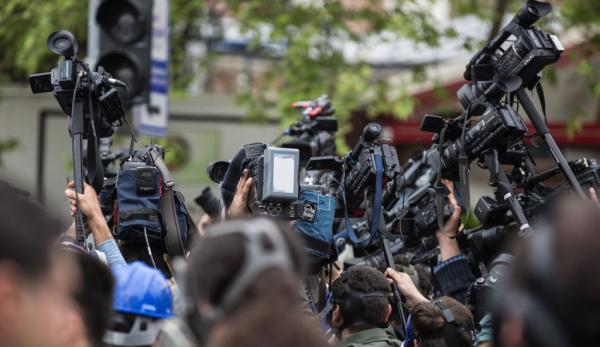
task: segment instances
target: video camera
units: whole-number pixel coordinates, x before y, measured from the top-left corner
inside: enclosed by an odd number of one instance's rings
[[[82,105],[84,114],[88,115],[90,123],[96,133],[96,137],[107,137],[113,135],[115,126],[119,126],[125,114],[125,108],[128,100],[127,87],[123,82],[113,78],[99,66],[98,72],[91,71],[86,63],[77,58],[78,44],[73,34],[67,31],[56,31],[49,36],[47,42],[48,48],[55,54],[64,56],[64,60],[59,61],[57,67],[46,73],[33,74],[29,76],[30,87],[33,93],[52,92],[64,112],[69,116],[73,112],[74,98],[78,97],[85,101]]]
[[[213,220],[218,220],[220,213],[221,208],[219,200],[214,196],[210,187],[205,187],[207,188],[203,189],[200,195],[194,199],[194,202],[203,209],[205,213],[209,215]]]
[[[300,166],[305,166],[310,158],[315,157],[331,155],[335,155],[336,150],[335,137],[335,133],[338,129],[338,124],[337,119],[333,116],[335,109],[327,95],[324,95],[312,101],[298,101],[293,103],[292,107],[296,109],[302,110],[303,119],[293,124],[285,131],[284,135],[296,137],[294,139],[280,144],[284,148],[295,148],[299,150],[300,154]]]
[[[440,161],[442,177],[455,181],[459,179],[458,166],[462,148],[469,162],[480,159],[486,150],[495,149],[502,154],[508,152],[506,159],[511,159],[510,155],[516,153],[508,151],[516,144],[522,142],[524,136],[527,132],[527,128],[522,119],[510,105],[494,105],[490,104],[476,124],[469,128],[461,127],[456,120],[446,120],[437,116],[426,115],[423,119],[421,125],[421,131],[437,132],[437,149],[440,153]],[[464,138],[462,133],[464,130]],[[440,143],[443,139],[444,143]]]
[[[255,188],[254,202],[249,205],[250,209],[259,212],[265,213],[271,216],[289,219],[295,219],[297,215],[295,202],[299,199],[299,169],[300,155],[298,149],[290,148],[281,148],[270,146],[260,143],[256,143],[243,146],[246,156],[244,165],[249,171],[249,173],[253,180]]]
[[[30,86],[33,93],[52,92],[62,109],[69,117],[69,131],[72,142],[73,168],[73,177],[76,192],[83,193],[84,189],[84,165],[83,140],[87,138],[87,154],[85,158],[88,181],[97,192],[103,188],[104,178],[103,168],[99,152],[99,138],[111,136],[124,118],[128,91],[125,83],[113,78],[100,67],[97,72],[91,71],[88,65],[77,58],[78,44],[72,33],[63,30],[52,33],[47,40],[47,48],[55,54],[65,56],[51,72],[34,74],[29,76]],[[77,205],[75,217],[77,243],[83,246],[85,237],[85,224],[84,217]]]
[[[465,109],[475,100],[486,94],[489,102],[497,102],[506,94],[497,89],[492,94],[488,90],[493,83],[494,76],[518,76],[522,81],[522,86],[531,89],[537,85],[540,79],[540,72],[544,67],[557,61],[560,57],[564,49],[557,36],[544,32],[533,26],[536,21],[550,13],[552,9],[551,5],[547,3],[533,0],[528,0],[526,4],[515,16],[507,26],[503,28],[499,34],[475,54],[466,67],[464,78],[470,82],[461,87],[457,93],[460,103]],[[483,107],[478,109],[483,112]]]

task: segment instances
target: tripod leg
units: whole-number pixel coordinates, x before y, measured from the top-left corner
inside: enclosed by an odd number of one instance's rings
[[[497,189],[497,193],[506,201],[515,219],[519,225],[519,234],[523,236],[529,235],[533,230],[529,224],[522,207],[513,193],[512,185],[508,179],[500,164],[497,151],[495,150],[488,150],[483,155],[485,165],[490,173],[490,184]]]
[[[587,198],[569,165],[562,153],[558,147],[548,128],[529,97],[523,88],[517,90],[516,95],[532,123],[536,129],[537,132],[542,135],[549,148],[552,155],[569,183],[578,196],[583,198]]]

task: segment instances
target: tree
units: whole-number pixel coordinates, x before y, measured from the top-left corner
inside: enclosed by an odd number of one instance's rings
[[[445,37],[457,35],[451,30],[442,31],[431,21],[428,6],[437,0],[384,1],[380,0],[288,0],[274,1],[252,0],[171,0],[172,41],[171,61],[171,78],[175,90],[184,90],[190,81],[192,69],[184,46],[192,40],[202,39],[200,27],[207,23],[217,23],[225,14],[236,18],[246,34],[254,39],[249,49],[252,53],[269,54],[259,50],[263,42],[282,42],[286,48],[285,54],[275,60],[264,84],[244,91],[239,97],[251,116],[259,118],[272,110],[285,124],[298,117],[289,107],[291,101],[329,94],[338,110],[343,130],[348,130],[350,125],[346,122],[352,111],[362,109],[369,117],[384,113],[406,118],[411,113],[415,104],[404,85],[391,84],[387,76],[378,76],[370,65],[360,59],[350,62],[344,59],[340,42],[345,41],[361,45],[375,38],[383,41],[409,37],[417,43],[435,46]],[[28,73],[50,70],[57,58],[47,51],[45,41],[47,34],[60,27],[73,31],[80,41],[80,46],[85,49],[87,14],[87,2],[79,0],[32,1],[28,0],[4,0],[0,12],[0,47],[4,48],[0,60],[0,74],[11,80],[23,80]],[[520,0],[454,0],[450,3],[457,14],[474,14],[492,23],[489,35],[493,36],[500,28],[504,14],[515,11],[523,4]],[[562,17],[557,18],[567,27],[584,26],[595,44],[599,44],[597,30],[600,18],[600,2],[592,0],[561,1]],[[584,58],[580,69],[592,77],[591,88],[600,95],[597,72],[592,73]]]

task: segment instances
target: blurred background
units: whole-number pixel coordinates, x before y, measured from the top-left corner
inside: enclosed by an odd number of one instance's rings
[[[300,115],[290,107],[292,101],[312,99],[326,93],[332,98],[342,130],[337,133],[340,153],[351,147],[365,124],[376,120],[384,126],[384,136],[396,146],[402,163],[431,144],[431,134],[419,131],[419,122],[424,113],[455,117],[462,112],[455,93],[464,83],[463,68],[473,54],[508,22],[524,2],[517,0],[205,0],[3,0],[0,9],[0,177],[29,192],[43,204],[67,217],[64,190],[66,178],[72,175],[71,150],[66,117],[50,93],[34,95],[29,89],[28,74],[50,71],[60,58],[47,50],[46,39],[51,32],[62,28],[74,33],[79,43],[79,58],[86,58],[91,67],[101,65],[128,84],[135,104],[129,115],[141,137],[138,146],[154,141],[167,147],[167,162],[189,202],[209,184],[205,167],[211,161],[231,158],[241,145],[252,142],[271,142]],[[582,156],[597,157],[600,150],[600,0],[555,0],[553,13],[538,24],[558,35],[566,51],[558,62],[544,70],[543,83],[548,123],[554,137],[569,160]],[[487,175],[473,165],[471,201],[487,192]],[[532,151],[540,171],[554,163],[542,144]],[[124,125],[113,139],[112,150],[128,148],[130,132]]]

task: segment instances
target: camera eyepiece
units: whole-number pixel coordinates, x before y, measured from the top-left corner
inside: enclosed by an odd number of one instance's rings
[[[517,24],[524,27],[529,27],[531,26],[542,17],[548,15],[552,10],[552,5],[548,3],[533,0],[529,0],[526,4],[517,14],[514,19]]]
[[[74,36],[71,32],[64,30],[60,30],[54,32],[50,34],[47,40],[47,46],[49,50],[58,55],[64,56],[68,58],[77,56],[78,50],[78,44]]]
[[[381,133],[382,129],[380,124],[376,123],[370,123],[364,128],[363,133],[363,137],[365,142],[372,142],[378,139]]]

